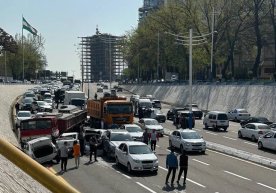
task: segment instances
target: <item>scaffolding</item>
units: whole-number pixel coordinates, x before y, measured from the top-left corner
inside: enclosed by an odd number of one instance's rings
[[[79,45],[81,46],[81,71],[83,82],[92,82],[101,80],[106,81],[113,81],[121,77],[123,71],[127,66],[127,65],[123,56],[124,36],[116,36],[109,34],[101,34],[96,28],[96,34],[92,36],[82,37]]]

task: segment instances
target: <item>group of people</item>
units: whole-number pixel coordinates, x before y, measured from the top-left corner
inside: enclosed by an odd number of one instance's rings
[[[80,162],[80,157],[84,155],[84,144],[82,138],[80,137],[79,144],[77,140],[74,141],[73,146],[73,156],[75,160],[76,169],[77,167],[78,169]],[[61,171],[66,172],[67,170],[67,163],[69,154],[68,143],[66,140],[63,145],[59,149],[60,156],[61,162]],[[94,153],[94,158],[95,162],[98,161],[97,158],[97,149],[99,142],[96,137],[97,136],[93,136],[89,139],[90,153],[90,157],[89,155],[90,161],[89,159],[90,163],[92,160],[92,156]]]
[[[159,141],[159,134],[154,130],[153,129],[152,133],[149,133],[147,130],[146,128],[143,134],[143,142],[148,145],[150,141],[151,149],[154,153],[155,152],[156,146],[157,141]]]

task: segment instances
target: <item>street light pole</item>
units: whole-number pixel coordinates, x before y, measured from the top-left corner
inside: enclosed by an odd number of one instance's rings
[[[158,40],[156,41],[158,41],[157,50],[157,73],[156,71],[157,77],[156,77],[158,81],[159,77],[159,64],[160,66],[159,62],[159,58],[160,60],[159,55],[160,49],[159,45],[160,37],[159,30],[157,36],[158,36]]]
[[[110,65],[110,90],[111,88],[111,75],[112,77],[111,69],[112,65],[111,64],[111,33],[109,36],[109,51]]]
[[[6,53],[6,49],[4,53],[5,59],[5,81],[7,84],[7,71],[6,66],[7,62]]]
[[[214,8],[213,6],[212,19],[212,24],[211,29],[212,27],[211,31],[212,29],[211,34],[212,39],[211,42],[211,59],[210,64],[211,62],[210,67],[210,77],[212,81],[213,79],[213,48],[214,44],[213,46],[214,42],[214,27],[215,13]]]

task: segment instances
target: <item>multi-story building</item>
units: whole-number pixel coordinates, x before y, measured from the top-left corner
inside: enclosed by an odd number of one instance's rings
[[[139,20],[141,20],[148,15],[148,13],[157,9],[161,6],[167,1],[165,0],[144,0],[143,5],[140,9],[139,7]]]
[[[122,72],[127,66],[123,57],[123,45],[124,37],[120,36],[116,36],[104,33],[104,34],[100,33],[96,28],[96,34],[92,36],[81,37],[80,47],[81,45],[81,72],[82,78],[84,82],[89,82],[103,80],[114,80],[121,76]]]

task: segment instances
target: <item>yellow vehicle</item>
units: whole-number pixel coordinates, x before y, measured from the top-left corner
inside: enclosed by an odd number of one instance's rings
[[[89,99],[87,102],[87,113],[89,117],[90,115],[90,125],[91,127],[100,128],[111,128],[112,125],[116,125],[127,124],[133,123],[133,118],[134,116],[133,111],[133,107],[131,102],[127,101],[125,97],[112,96],[110,97],[104,97],[97,100],[95,99]]]

